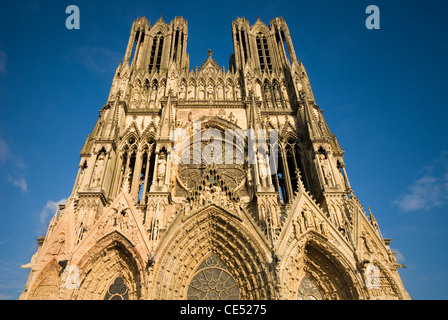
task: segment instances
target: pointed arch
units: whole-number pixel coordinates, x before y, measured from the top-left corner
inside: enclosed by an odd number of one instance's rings
[[[252,34],[256,34],[260,33],[264,35],[264,36],[268,36],[270,34],[270,30],[268,26],[263,22],[259,19],[257,19],[253,26],[250,27],[250,31]]]
[[[71,299],[93,300],[104,299],[111,283],[118,277],[122,277],[127,286],[129,299],[141,299],[146,294],[142,290],[145,279],[145,274],[146,266],[144,260],[136,250],[131,242],[123,235],[118,231],[113,231],[98,240],[94,247],[90,250],[79,260],[78,265],[79,269],[83,271],[80,277],[80,289],[73,292]]]
[[[213,253],[227,267],[230,274],[238,286],[241,299],[266,299],[273,298],[274,292],[272,273],[267,272],[265,267],[271,260],[267,242],[258,236],[258,232],[246,223],[217,207],[212,205],[195,214],[181,224],[182,216],[173,222],[173,226],[161,240],[156,258],[158,267],[154,271],[156,277],[153,281],[159,285],[154,287],[154,299],[164,298],[169,299],[186,299],[188,295],[188,286],[193,279],[199,266],[206,257]],[[170,270],[168,275],[165,270]]]
[[[297,240],[292,242],[285,254],[285,258],[282,262],[281,273],[281,279],[283,286],[283,298],[288,299],[298,299],[305,293],[299,288],[304,278],[309,278],[304,281],[311,281],[318,292],[318,296],[325,300],[351,300],[366,299],[366,293],[364,289],[364,282],[359,273],[355,270],[357,266],[353,266],[340,250],[329,242],[327,238],[315,231],[308,231]]]

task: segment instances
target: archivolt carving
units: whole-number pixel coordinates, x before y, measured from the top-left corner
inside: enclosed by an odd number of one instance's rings
[[[117,232],[113,232],[97,242],[97,244],[79,261],[78,266],[82,273],[80,276],[80,290],[71,290],[68,294],[71,299],[103,299],[112,280],[120,276],[124,279],[127,284],[128,289],[129,299],[140,299],[145,294],[141,290],[145,277],[144,272],[146,266],[142,257],[134,251],[132,244],[120,234]]]
[[[212,253],[216,255],[232,272],[232,276],[240,289],[240,299],[267,299],[273,297],[272,279],[268,271],[269,255],[267,246],[260,239],[256,239],[238,219],[224,212],[216,207],[212,206],[185,221],[183,225],[172,229],[162,238],[156,259],[157,267],[153,272],[156,276],[153,295],[155,299],[161,298],[172,299],[182,299],[187,297],[187,288],[196,270],[205,257]],[[170,270],[169,274],[165,270]]]
[[[311,231],[298,241],[293,241],[289,253],[286,257],[281,268],[281,279],[284,290],[283,295],[283,299],[297,299],[301,294],[299,288],[305,277],[311,278],[313,283],[319,291],[319,296],[323,299],[359,299],[363,293],[359,292],[363,286],[362,280],[354,277],[355,272],[344,257],[334,248],[324,241],[321,235]]]

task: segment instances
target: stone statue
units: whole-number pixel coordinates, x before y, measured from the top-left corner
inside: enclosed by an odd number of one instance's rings
[[[235,92],[236,98],[237,100],[241,100],[241,91],[240,86],[238,83],[235,88]]]
[[[266,155],[264,155],[258,151],[257,150],[257,155],[259,170],[261,186],[266,187],[268,183],[268,176],[270,175],[269,164],[266,158]]]
[[[96,162],[93,176],[92,180],[92,184],[94,187],[100,185],[105,159],[105,157],[104,153],[100,153],[100,154]]]
[[[186,88],[184,83],[181,83],[179,90],[179,98],[180,100],[184,100],[186,97]]]
[[[332,180],[332,176],[330,167],[328,161],[325,156],[324,154],[320,154],[320,161],[324,177],[325,183],[327,185],[331,186],[333,185]]]
[[[233,94],[231,85],[227,84],[226,89],[226,100],[233,100]]]
[[[299,218],[293,220],[293,224],[294,232],[296,239],[299,239],[302,232],[302,227],[300,221],[300,217],[297,217]]]
[[[214,98],[214,91],[212,86],[210,85],[209,84],[207,91],[207,99],[209,100],[213,100]]]
[[[199,88],[199,93],[198,91],[199,96],[198,99],[201,100],[205,99],[205,90],[203,85],[200,85]]]
[[[307,228],[312,228],[314,225],[313,221],[313,217],[311,211],[307,205],[305,205],[302,212],[304,220],[305,226]]]
[[[166,162],[165,155],[162,151],[159,156],[159,158],[157,168],[157,182],[158,186],[163,186],[165,178],[166,168]]]
[[[150,101],[155,101],[156,99],[157,89],[157,85],[154,84],[152,87],[151,92]]]
[[[287,102],[289,101],[289,97],[287,91],[286,85],[285,85],[283,81],[281,85],[281,90],[283,97],[284,101]]]
[[[222,85],[219,85],[217,89],[218,100],[223,100],[224,98],[223,88]]]

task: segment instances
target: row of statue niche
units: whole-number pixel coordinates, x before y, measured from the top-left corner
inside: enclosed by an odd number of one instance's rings
[[[241,100],[241,89],[239,83],[234,86],[228,83],[224,86],[223,84],[215,86],[209,83],[207,86],[200,84],[197,86],[191,83],[187,86],[183,81],[179,86],[179,100],[215,100],[222,101],[226,100],[228,101]],[[162,80],[159,86],[155,81],[150,87],[147,82],[143,87],[137,83],[133,89],[130,100],[130,108],[144,108],[147,104],[151,108],[155,107],[157,102],[165,95],[165,82]]]
[[[241,89],[239,83],[236,83],[234,88],[229,82],[225,86],[222,83],[215,86],[216,85],[211,84],[205,85],[201,83],[197,86],[192,82],[187,86],[185,82],[182,81],[179,86],[179,100],[217,100],[221,101],[225,100],[230,101],[237,100],[241,100]]]
[[[150,108],[154,108],[156,105],[156,101],[160,101],[160,99],[164,96],[165,92],[165,82],[161,81],[160,85],[155,81],[150,87],[149,83],[145,83],[143,87],[137,82],[132,91],[130,102],[130,108],[143,108],[148,104]]]
[[[288,102],[289,100],[287,90],[286,91],[286,87],[283,83],[280,88],[278,84],[279,83],[274,83],[271,87],[268,83],[264,83],[263,89],[264,99],[266,104],[266,108],[285,108],[288,106]]]

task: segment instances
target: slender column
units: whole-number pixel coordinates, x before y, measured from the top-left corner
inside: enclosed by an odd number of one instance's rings
[[[137,59],[140,47],[141,39],[143,33],[142,30],[138,30],[139,32],[139,36],[136,45],[135,52],[133,58],[133,62],[132,60],[131,66],[137,66]]]
[[[314,161],[317,168],[319,178],[321,185],[321,186],[325,186],[325,180],[322,168],[319,157],[317,152],[314,152]]]
[[[246,45],[248,60],[251,60],[252,55],[251,54],[251,48],[249,40],[248,32],[245,31],[244,33]]]
[[[168,186],[169,184],[170,175],[169,174],[171,167],[171,162],[170,155],[171,157],[171,152],[167,152],[166,161],[165,181],[165,185]]]
[[[146,193],[148,182],[148,178],[150,163],[151,153],[152,153],[150,149],[147,153],[147,158],[146,165],[144,182],[143,191],[143,195],[141,201],[142,204],[146,204]]]
[[[127,170],[128,172],[130,162],[131,154],[129,151],[127,154],[127,159],[126,164],[122,171],[122,177],[120,179],[119,184],[119,189],[123,189],[122,188],[124,184],[124,179],[128,178],[127,177],[126,172],[127,174]],[[126,190],[126,192],[129,192],[129,190]]]
[[[174,52],[176,48],[175,49],[176,35],[176,29],[173,29],[171,32],[171,39],[170,44],[169,57],[169,61],[173,61]]]
[[[244,68],[245,61],[244,56],[244,49],[242,43],[243,39],[242,38],[242,33],[240,29],[238,27],[238,38],[240,39],[239,44],[240,57],[242,64],[241,62],[241,67]]]
[[[236,40],[236,35],[238,31],[238,29],[234,24],[232,27],[233,31],[232,33],[233,41],[234,46],[237,46],[236,45],[237,41]],[[235,55],[235,63],[236,69],[239,69],[241,67],[240,62],[240,56],[236,54]],[[237,49],[238,48],[234,47],[235,52]]]
[[[289,31],[284,32],[285,38],[288,49],[289,54],[291,61],[291,65],[293,62],[293,61],[297,62],[297,58],[294,49],[291,39],[291,37]]]
[[[268,179],[267,181],[268,187],[272,187],[273,185],[272,180],[272,176],[271,167],[272,167],[270,163],[270,153],[267,152],[266,155],[266,160],[265,160],[267,171],[268,169]],[[276,166],[277,168],[278,170],[278,166]]]
[[[136,155],[136,159],[134,167],[133,177],[131,187],[131,194],[136,200],[138,197],[138,189],[139,181],[141,173],[142,155],[141,151],[139,150]]]
[[[257,190],[259,185],[260,186],[259,168],[257,153],[257,152],[254,151],[253,153],[255,158],[254,161],[254,165],[255,181],[255,185],[257,186]]]
[[[112,184],[113,184],[112,196],[115,196],[117,193],[118,188],[122,177],[123,171],[123,166],[122,168],[123,160],[123,154],[119,155],[116,164],[116,166],[114,171],[114,180]],[[115,173],[116,171],[117,173],[116,175]]]
[[[287,161],[285,149],[283,148],[284,147],[280,148],[281,157],[285,176],[284,179],[285,179],[288,197],[288,203],[293,197],[292,187],[291,183],[289,170]]]
[[[157,180],[157,171],[158,163],[159,151],[156,151],[155,159],[154,163],[153,178],[152,184],[151,187],[152,190],[155,190],[155,188]]]
[[[131,30],[130,36],[127,47],[124,59],[124,63],[130,64],[129,63],[129,62],[135,40],[135,32],[134,25],[133,28]]]
[[[110,152],[108,153],[106,153],[106,157],[103,165],[102,172],[99,184],[100,187],[102,188],[104,180],[105,174],[106,176],[106,171],[110,157]]]

